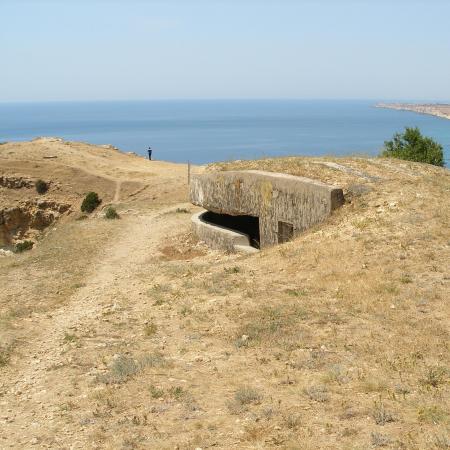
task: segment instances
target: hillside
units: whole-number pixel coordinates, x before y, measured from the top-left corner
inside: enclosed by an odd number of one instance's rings
[[[225,254],[207,249],[190,234],[190,215],[198,210],[187,202],[186,166],[142,159],[110,148],[45,139],[32,142],[0,145],[0,176],[34,181],[39,177],[51,183],[45,199],[69,204],[71,208],[39,236],[34,250],[0,258],[0,358],[1,448],[145,449],[268,448],[297,449],[444,449],[449,447],[449,348],[450,172],[446,169],[406,161],[354,158],[286,158],[213,164],[205,170],[260,169],[300,175],[343,186],[347,203],[327,221],[292,242],[251,255]],[[90,189],[99,192],[104,204],[114,203],[122,219],[106,221],[99,211],[79,221],[81,197]],[[40,198],[31,186],[22,188],[0,187],[3,208]]]
[[[98,146],[74,142],[69,142],[56,138],[39,138],[31,142],[19,143],[7,143],[0,146],[0,219],[4,214],[7,224],[6,229],[0,231],[0,244],[6,245],[25,238],[38,238],[57,218],[77,215],[82,199],[89,190],[97,192],[102,200],[103,205],[125,202],[130,205],[145,201],[151,201],[152,205],[159,205],[186,198],[186,185],[179,182],[184,177],[185,184],[187,179],[186,168],[178,165],[156,161],[149,162],[145,159],[132,154],[127,155],[108,145]],[[38,195],[35,189],[35,183],[40,178],[50,186],[46,195]]]

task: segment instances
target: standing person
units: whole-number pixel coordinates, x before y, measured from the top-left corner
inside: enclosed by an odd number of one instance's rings
[[[149,145],[148,150],[148,156],[149,160],[152,160],[152,149]]]

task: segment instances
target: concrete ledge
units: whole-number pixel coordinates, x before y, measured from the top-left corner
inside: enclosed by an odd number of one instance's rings
[[[202,211],[193,215],[191,219],[194,233],[203,241],[212,248],[237,252],[253,253],[259,250],[250,245],[250,240],[248,235],[214,224],[209,223],[204,220],[203,215],[207,213],[207,211]]]

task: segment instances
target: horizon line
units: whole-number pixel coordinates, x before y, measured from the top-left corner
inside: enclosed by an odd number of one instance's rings
[[[438,99],[384,98],[338,97],[294,97],[290,98],[282,97],[219,97],[214,98],[202,97],[184,97],[176,98],[166,97],[168,98],[120,99],[79,99],[25,100],[0,100],[0,104],[21,104],[66,103],[92,103],[149,102],[183,102],[196,101],[200,102],[227,101],[318,101],[361,101],[376,102],[399,103],[444,103],[442,104],[450,103],[450,99]]]

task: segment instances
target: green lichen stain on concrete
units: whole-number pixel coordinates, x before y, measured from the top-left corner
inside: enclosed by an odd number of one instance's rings
[[[259,187],[261,195],[262,205],[261,205],[263,210],[267,210],[271,206],[273,193],[273,186],[271,181],[263,180],[262,179],[259,183]]]

